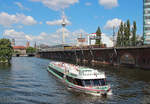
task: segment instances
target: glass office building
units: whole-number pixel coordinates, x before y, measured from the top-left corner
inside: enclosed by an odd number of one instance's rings
[[[144,9],[143,14],[143,34],[144,40],[144,44],[150,44],[150,0],[142,0],[144,1],[143,4],[144,4],[143,9]]]

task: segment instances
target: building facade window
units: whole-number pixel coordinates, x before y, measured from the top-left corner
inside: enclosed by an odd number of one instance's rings
[[[143,23],[143,34],[144,40],[144,44],[150,44],[150,43],[147,38],[149,37],[145,37],[148,35],[146,34],[150,34],[150,0],[143,0],[143,20],[144,18]]]
[[[144,0],[145,3],[150,3],[150,0]]]

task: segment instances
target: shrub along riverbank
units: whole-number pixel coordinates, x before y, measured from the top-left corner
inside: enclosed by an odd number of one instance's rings
[[[0,63],[9,63],[12,57],[13,49],[11,45],[11,43],[9,39],[0,39]]]

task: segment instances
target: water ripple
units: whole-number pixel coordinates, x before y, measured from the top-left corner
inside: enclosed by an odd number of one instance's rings
[[[126,68],[126,69],[121,68],[119,69],[115,69],[110,67],[108,68],[98,68],[96,69],[101,69],[106,72],[108,82],[111,86],[113,95],[112,95],[105,97],[97,97],[84,94],[76,92],[72,92],[66,89],[66,87],[54,77],[50,74],[47,72],[46,68],[50,60],[45,59],[33,58],[20,57],[16,58],[12,58],[12,64],[7,66],[0,66],[0,104],[107,104],[105,103],[112,104],[146,104],[150,102],[150,79],[147,77],[150,75],[150,71],[146,71]]]

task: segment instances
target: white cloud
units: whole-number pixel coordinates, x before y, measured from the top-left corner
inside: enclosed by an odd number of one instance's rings
[[[67,36],[68,40],[68,43],[70,43],[74,45],[78,44],[77,43],[77,38],[79,38],[82,34],[82,37],[86,39],[87,41],[87,32],[86,32],[82,29],[78,29],[76,30],[72,32],[71,31],[68,37]]]
[[[25,35],[25,38],[28,40],[32,41],[33,40],[32,37],[28,36],[30,35]]]
[[[47,36],[47,33],[43,32],[39,35],[43,36]]]
[[[10,15],[7,13],[3,12],[1,13],[0,14],[0,24],[4,26],[11,26],[9,25],[13,24],[17,23],[16,15]]]
[[[66,25],[71,25],[71,22],[66,18],[68,17],[66,17],[64,12],[62,12],[62,19],[51,21],[46,21],[46,24],[51,25],[60,25],[64,22]]]
[[[122,21],[121,19],[115,18],[111,20],[108,20],[105,26],[104,25],[104,29],[113,29],[114,26],[115,28],[119,27]]]
[[[107,47],[112,47],[113,46],[113,42],[111,38],[107,35],[104,33],[101,34],[101,39],[102,43],[107,45]],[[88,46],[89,44],[94,45],[96,41],[97,40],[91,40],[91,43],[88,39]],[[97,35],[94,33],[91,34],[88,34],[88,37],[95,36]]]
[[[53,21],[46,21],[46,24],[51,25],[61,25],[62,24],[62,20],[55,20]]]
[[[41,2],[42,3],[49,8],[53,9],[54,10],[59,10],[67,8],[71,5],[72,5],[79,2],[79,0],[32,0],[30,1],[37,2]]]
[[[105,34],[103,32],[102,37],[102,43],[107,45],[107,47],[113,47],[113,41],[109,38],[111,37],[109,37]]]
[[[24,7],[20,2],[16,2],[13,4],[16,4],[20,9],[24,10],[28,10],[29,11],[31,9]]]
[[[43,32],[42,31],[39,35],[27,34],[23,32],[14,30],[15,29],[10,29],[6,30],[3,32],[3,36],[10,39],[15,39],[16,43],[16,45],[23,45],[25,46],[27,41],[29,41],[32,46],[33,46],[35,42],[39,45],[40,44],[52,45],[61,44],[62,42],[62,28],[56,31],[56,33],[52,33],[50,34]],[[79,29],[72,32],[68,31],[70,30],[65,29],[65,43],[74,45],[77,44],[77,38],[79,38],[81,33],[82,33],[82,37],[84,37],[87,41],[87,36],[90,35],[86,33],[83,29]],[[108,47],[111,47],[113,44],[112,40],[107,36],[103,33],[102,36],[102,41],[105,45],[106,43]]]
[[[46,21],[46,24],[51,25],[60,25],[64,22],[63,21],[61,18],[60,20],[48,21]],[[70,25],[71,23],[69,20],[65,19],[65,21],[66,25]]]
[[[38,35],[27,34],[21,31],[17,31],[13,29],[9,29],[4,31],[3,34],[4,37],[11,39],[15,39],[17,45],[25,45],[27,41],[31,41],[29,42],[33,45],[36,41],[38,45],[39,44],[43,44],[52,45],[61,44],[62,42],[62,28],[59,29],[54,33],[49,34],[44,32],[42,32]],[[84,30],[80,29],[73,32],[71,32],[65,28],[65,42],[67,43],[76,44],[77,41],[76,41],[79,36],[79,33],[83,33],[83,37],[84,36],[86,32]]]
[[[118,6],[118,0],[99,0],[99,4],[103,6],[108,9],[110,9]]]
[[[23,32],[19,32],[13,29],[9,29],[7,30],[6,30],[3,32],[3,36],[10,39],[15,39],[17,45],[25,45],[27,41],[31,41],[30,42],[33,46],[34,42],[38,42],[36,43],[41,44],[53,45],[61,42],[61,38],[59,37],[57,33],[52,34],[48,34],[44,32],[42,32],[38,35],[34,36],[36,35],[27,34]]]
[[[86,6],[90,6],[93,5],[89,2],[86,2],[85,4]]]
[[[64,31],[65,37],[68,37],[70,33],[70,31],[68,29],[64,28]],[[63,28],[58,29],[56,32],[58,34],[62,34],[63,32]]]
[[[18,25],[17,28],[22,29],[24,27],[22,25]]]
[[[3,34],[5,36],[12,38],[19,39],[23,39],[25,35],[25,33],[23,32],[18,32],[13,29],[8,29],[10,30],[5,30]]]
[[[86,38],[87,40],[87,35],[86,37],[87,33],[88,32],[86,32],[82,29],[80,29],[73,31],[72,32],[68,30],[65,28],[65,43],[74,45],[77,44],[77,38],[79,38],[82,33],[82,37]],[[58,37],[60,40],[59,44],[60,43],[62,43],[62,28],[60,29],[58,29],[56,33],[59,35],[56,35],[60,37]]]
[[[37,23],[37,21],[31,16],[27,16],[23,14],[18,14],[18,13],[14,15],[13,13],[12,15],[5,12],[1,12],[0,15],[0,25],[7,27],[9,27],[13,25],[14,24],[18,24],[29,25],[33,25]]]
[[[23,14],[16,14],[16,18],[18,21],[19,22],[25,25],[33,25],[37,23],[37,21],[31,16],[26,16]]]
[[[81,34],[84,35],[82,34],[86,35],[88,33],[86,32],[82,29],[77,29],[79,30],[76,30],[73,32],[72,33],[73,36],[77,36],[78,38]]]

